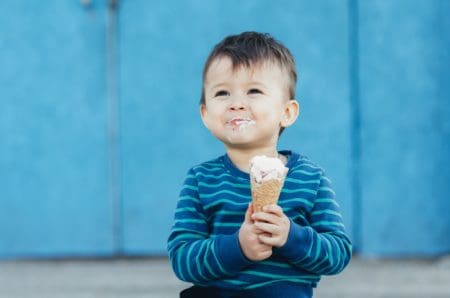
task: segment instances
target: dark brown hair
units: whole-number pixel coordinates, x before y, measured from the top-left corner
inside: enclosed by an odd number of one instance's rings
[[[294,58],[288,49],[270,35],[266,33],[250,32],[244,32],[237,35],[231,35],[225,38],[213,48],[205,63],[203,71],[203,85],[205,80],[206,74],[211,64],[216,58],[223,57],[231,58],[233,70],[243,66],[248,68],[252,65],[268,61],[278,64],[282,70],[286,70],[288,74],[289,78],[288,86],[290,99],[294,99],[297,77]],[[200,104],[205,104],[204,85],[202,88],[202,92]]]

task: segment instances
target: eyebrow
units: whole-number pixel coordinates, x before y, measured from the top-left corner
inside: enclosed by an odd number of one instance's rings
[[[266,87],[266,85],[257,81],[252,81],[247,84],[248,85],[255,85],[259,86]]]
[[[227,85],[227,84],[223,82],[219,83],[213,85],[207,88],[209,89],[206,90],[212,90],[224,87],[228,86]]]

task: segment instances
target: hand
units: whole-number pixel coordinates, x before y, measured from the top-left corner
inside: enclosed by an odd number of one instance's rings
[[[286,243],[288,236],[290,228],[290,223],[289,219],[283,212],[281,207],[275,204],[271,204],[264,207],[263,212],[259,212],[252,215],[252,219],[255,221],[254,226],[264,233],[261,233],[258,237],[261,242],[267,245],[278,247],[282,247]]]
[[[272,246],[262,243],[259,239],[259,237],[262,232],[255,226],[253,221],[251,217],[253,213],[253,207],[251,202],[246,212],[244,221],[239,231],[239,242],[242,250],[245,256],[249,259],[253,261],[260,261],[269,258],[272,254]]]

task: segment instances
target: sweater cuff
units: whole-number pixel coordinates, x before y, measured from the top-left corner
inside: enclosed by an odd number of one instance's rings
[[[217,252],[217,256],[221,265],[222,265],[227,273],[233,274],[238,271],[239,271],[244,267],[253,263],[252,261],[246,258],[241,249],[238,236],[238,230],[236,233],[229,235],[222,235],[216,238],[216,244],[215,248]]]
[[[312,237],[310,228],[301,226],[290,220],[290,228],[287,240],[284,246],[277,249],[277,254],[282,256],[289,260],[293,261],[298,260],[304,258],[307,254],[311,244]]]

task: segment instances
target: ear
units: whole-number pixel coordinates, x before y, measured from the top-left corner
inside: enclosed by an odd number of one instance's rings
[[[201,104],[200,107],[200,113],[202,121],[205,126],[205,127],[209,129],[208,127],[207,120],[207,109],[205,104]]]
[[[291,100],[290,100],[286,103],[284,108],[281,122],[281,126],[283,127],[287,127],[292,125],[296,120],[299,114],[300,110],[300,106],[298,102],[294,99],[293,99]]]

